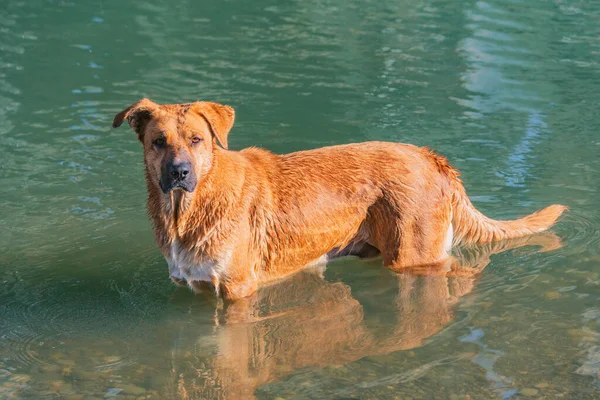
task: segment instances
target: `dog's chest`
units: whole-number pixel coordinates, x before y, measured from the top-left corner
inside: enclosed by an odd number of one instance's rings
[[[187,281],[200,281],[213,282],[220,279],[223,275],[225,270],[222,262],[218,260],[211,260],[203,259],[199,260],[189,251],[180,245],[179,241],[175,240],[171,243],[169,254],[166,258],[169,268],[170,275],[175,278],[180,279],[184,279]]]

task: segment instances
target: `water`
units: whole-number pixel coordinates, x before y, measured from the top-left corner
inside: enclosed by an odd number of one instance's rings
[[[598,107],[600,103],[600,3],[572,1],[340,1],[247,2],[83,1],[5,1],[0,12],[0,265],[0,398],[70,399],[187,398],[401,399],[420,398],[600,398],[600,178]],[[144,95],[158,102],[217,101],[235,106],[238,120],[230,136],[230,147],[262,146],[278,152],[375,139],[429,145],[448,157],[461,172],[474,205],[496,219],[514,218],[555,202],[573,208],[555,230],[565,245],[550,252],[531,245],[494,255],[478,279],[397,275],[383,268],[380,261],[339,260],[328,265],[322,280],[318,271],[308,271],[261,292],[247,323],[227,324],[227,313],[213,299],[172,286],[146,217],[141,148],[130,129],[109,129],[114,114]]]

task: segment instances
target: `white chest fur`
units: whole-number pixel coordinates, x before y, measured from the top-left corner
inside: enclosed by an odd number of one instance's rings
[[[200,262],[196,261],[196,257],[187,250],[182,247],[176,239],[171,243],[170,251],[170,255],[166,257],[169,268],[170,275],[175,278],[179,279],[183,279],[189,282],[194,281],[201,281],[212,282],[220,280],[224,273],[223,263],[216,260],[204,260]]]

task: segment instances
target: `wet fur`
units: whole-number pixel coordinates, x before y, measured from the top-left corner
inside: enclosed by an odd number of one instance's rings
[[[395,269],[440,263],[448,259],[449,228],[453,231],[454,243],[482,243],[513,238],[545,230],[553,224],[566,207],[554,205],[517,221],[495,221],[478,212],[468,199],[457,172],[446,159],[428,149],[400,143],[372,142],[334,146],[280,155],[256,147],[233,152],[227,149],[227,135],[233,123],[233,109],[213,103],[193,103],[178,105],[160,105],[144,99],[118,114],[112,126],[118,126],[127,118],[143,144],[148,192],[148,212],[153,222],[157,241],[169,264],[171,275],[178,280],[210,281],[225,298],[234,299],[245,297],[255,292],[259,286],[295,272],[307,265],[336,256],[380,252],[385,265]],[[158,172],[164,159],[153,150],[152,141],[160,132],[168,134],[170,150],[192,157],[199,180],[194,192],[175,190],[165,194],[158,186]],[[199,151],[187,145],[188,131],[203,132],[205,143]]]

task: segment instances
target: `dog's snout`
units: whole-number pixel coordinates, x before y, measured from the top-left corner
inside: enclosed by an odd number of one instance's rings
[[[161,176],[159,182],[160,186],[164,193],[167,193],[173,189],[179,188],[190,192],[194,190],[196,183],[196,178],[194,172],[192,163],[189,161],[181,161],[176,159],[172,159],[164,163],[161,169]]]
[[[185,191],[191,192],[194,190],[197,183],[197,178],[194,169],[193,158],[174,155],[165,160],[161,167],[161,175],[159,181],[160,186],[164,193],[167,193],[174,189],[182,189]]]
[[[173,178],[177,180],[182,180],[186,178],[189,174],[190,172],[191,166],[189,162],[182,162],[178,163],[171,163],[170,168],[170,173]]]

